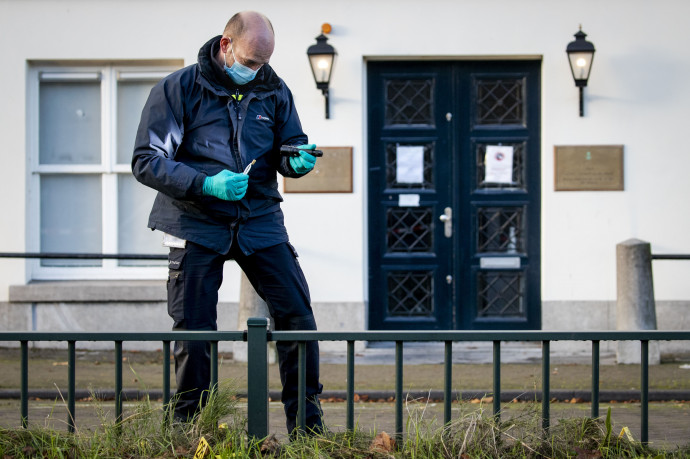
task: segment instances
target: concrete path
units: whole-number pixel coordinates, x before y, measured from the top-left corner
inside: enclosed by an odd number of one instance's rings
[[[493,362],[493,344],[489,342],[453,342],[452,347],[452,359],[454,364],[488,364]],[[427,343],[418,342],[403,344],[404,365],[427,364],[443,364],[445,348],[443,343]],[[503,342],[501,346],[501,364],[520,363],[542,363],[542,348],[540,342]],[[395,365],[395,343],[371,343],[364,349],[356,353],[355,361],[356,365]],[[556,346],[552,346],[550,354],[550,362],[556,364],[591,364],[591,350],[584,347],[582,351],[561,350]],[[346,364],[346,351],[323,353],[321,357],[321,363]],[[608,351],[600,351],[600,365],[615,364],[615,353]]]

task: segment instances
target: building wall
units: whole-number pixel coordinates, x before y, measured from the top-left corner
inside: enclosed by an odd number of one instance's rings
[[[187,65],[195,62],[198,49],[208,38],[221,32],[228,18],[238,10],[259,8],[272,19],[278,40],[271,64],[292,88],[304,127],[313,142],[323,146],[353,146],[354,188],[351,194],[286,194],[284,208],[290,238],[299,252],[315,304],[359,304],[349,328],[361,327],[366,319],[367,284],[366,199],[366,61],[383,58],[465,58],[542,56],[542,293],[545,329],[557,304],[579,304],[591,309],[604,302],[615,301],[615,244],[632,237],[652,242],[653,253],[690,253],[690,239],[685,236],[690,220],[684,198],[690,194],[690,155],[683,137],[690,89],[685,80],[690,71],[689,31],[684,22],[690,11],[690,3],[683,0],[646,1],[624,0],[566,2],[520,1],[470,1],[351,0],[283,2],[279,0],[222,2],[218,1],[100,1],[0,0],[0,53],[3,57],[0,90],[0,136],[3,140],[0,188],[3,216],[0,220],[0,252],[30,251],[27,201],[35,191],[27,187],[27,75],[31,63],[61,60],[183,60]],[[554,145],[619,144],[625,145],[625,192],[554,192]],[[328,40],[338,51],[331,87],[331,120],[323,119],[323,96],[315,88],[305,53],[325,21],[334,26]],[[589,85],[585,90],[585,117],[578,117],[578,97],[564,51],[580,24],[597,49]],[[690,263],[683,261],[656,261],[654,265],[656,299],[681,302],[683,315],[690,307]],[[0,258],[0,302],[9,300],[9,286],[30,282],[26,261]],[[238,302],[239,270],[229,264],[221,292],[221,302]]]

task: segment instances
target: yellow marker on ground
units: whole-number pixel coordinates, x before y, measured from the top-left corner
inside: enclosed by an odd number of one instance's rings
[[[210,446],[204,437],[200,437],[199,444],[195,453],[194,458],[195,459],[203,459],[211,450]]]
[[[619,438],[622,438],[624,434],[630,442],[634,442],[634,439],[628,427],[626,426],[627,427],[623,427],[619,435]]]

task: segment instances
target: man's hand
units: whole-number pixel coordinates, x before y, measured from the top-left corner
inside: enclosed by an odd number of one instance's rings
[[[228,170],[224,170],[214,176],[206,177],[203,186],[203,190],[204,194],[216,197],[223,200],[236,201],[242,199],[246,192],[248,185],[248,174],[235,173]]]
[[[304,151],[300,151],[300,157],[290,157],[289,160],[290,165],[295,172],[299,174],[303,174],[309,172],[315,167],[316,157]],[[304,144],[296,147],[302,150],[314,150],[317,146],[314,144]]]

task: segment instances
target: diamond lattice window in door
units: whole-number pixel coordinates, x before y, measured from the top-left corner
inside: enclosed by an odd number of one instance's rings
[[[522,272],[518,271],[480,271],[478,275],[477,298],[477,317],[524,317],[525,313],[524,302],[524,277]]]
[[[434,120],[433,111],[434,79],[387,79],[385,83],[385,118],[384,123],[385,127],[396,126],[434,126]]]
[[[387,230],[386,234],[387,248],[387,252],[410,253],[429,252],[433,249],[432,216],[431,208],[425,207],[413,208],[396,207],[387,209]]]
[[[399,317],[429,317],[433,315],[433,278],[431,272],[423,271],[389,272],[387,277],[388,297],[388,315]]]

